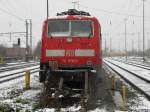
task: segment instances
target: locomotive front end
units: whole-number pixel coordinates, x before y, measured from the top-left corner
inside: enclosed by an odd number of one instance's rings
[[[82,74],[86,71],[89,72],[90,70],[94,70],[98,71],[98,69],[101,69],[102,58],[101,57],[101,40],[100,25],[97,19],[88,15],[84,11],[84,15],[82,15],[83,12],[78,13],[78,14],[74,12],[69,14],[65,16],[61,16],[61,14],[66,13],[64,12],[60,14],[58,14],[59,16],[55,18],[51,18],[46,20],[43,26],[42,43],[41,53],[40,74],[40,82],[44,82],[45,80],[49,80],[54,79],[50,77],[57,77],[58,79],[61,77],[65,77],[65,80],[76,79],[80,79],[78,78],[84,79]]]

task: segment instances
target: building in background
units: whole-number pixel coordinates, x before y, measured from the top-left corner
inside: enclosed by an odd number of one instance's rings
[[[26,48],[22,48],[16,44],[15,45],[14,43],[12,48],[6,48],[6,55],[5,53],[6,57],[25,57],[26,52]]]

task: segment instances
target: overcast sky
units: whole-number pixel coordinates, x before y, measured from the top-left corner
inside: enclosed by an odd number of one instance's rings
[[[79,1],[79,9],[87,11],[98,18],[101,24],[103,37],[103,40],[107,39],[107,45],[109,48],[110,41],[110,37],[112,41],[112,49],[121,50],[125,49],[124,48],[124,42],[123,44],[124,38],[124,19],[127,18],[127,36],[128,50],[132,49],[132,45],[130,44],[134,43],[134,48],[137,49],[138,41],[138,32],[140,32],[140,44],[142,47],[142,0],[76,0]],[[41,28],[43,21],[46,17],[46,0],[0,0],[0,32],[8,32],[13,31],[11,32],[25,31],[25,20],[28,19],[32,19],[33,23],[33,45],[35,46],[37,42],[41,39]],[[76,1],[74,0],[49,0],[49,15],[54,17],[57,12],[61,12],[73,7],[72,1]],[[150,35],[150,0],[146,0],[145,3],[145,30],[146,40],[145,38],[146,43],[149,41],[148,38]],[[18,35],[13,35],[12,39],[10,40],[7,35],[3,36],[0,36],[0,43],[2,43],[8,46],[9,46],[16,42]],[[21,37],[22,42],[22,46],[26,45],[25,44],[25,37]],[[104,46],[104,40],[103,42],[103,48]],[[147,47],[149,47],[148,44]]]

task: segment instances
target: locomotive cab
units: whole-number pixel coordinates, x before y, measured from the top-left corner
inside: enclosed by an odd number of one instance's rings
[[[43,26],[42,39],[41,55],[40,68],[39,79],[40,77],[40,82],[43,82],[47,80],[54,79],[50,77],[55,77],[59,78],[61,77],[65,77],[65,80],[70,80],[74,78],[76,79],[80,79],[77,77],[82,77],[83,70],[84,71],[88,71],[94,70],[98,73],[100,71],[102,62],[101,45],[101,30],[100,25],[98,21],[95,17],[89,16],[91,15],[87,12],[82,11],[78,11],[74,9],[71,9],[65,12],[59,13],[58,12],[57,17],[55,17],[46,19]]]

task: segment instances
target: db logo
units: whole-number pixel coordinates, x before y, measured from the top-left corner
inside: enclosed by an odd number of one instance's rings
[[[74,56],[75,54],[74,50],[66,50],[65,52],[65,56]]]

